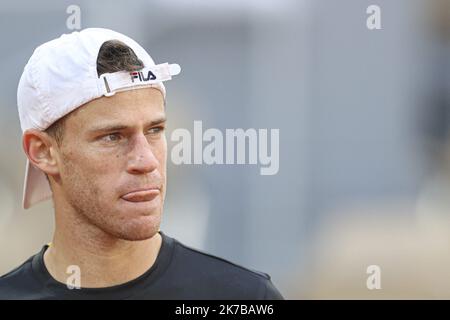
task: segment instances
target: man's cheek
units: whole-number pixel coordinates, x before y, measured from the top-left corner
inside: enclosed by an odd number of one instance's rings
[[[97,176],[106,175],[115,171],[117,167],[116,163],[121,159],[119,155],[112,154],[108,155],[98,154],[97,155],[93,155],[89,157],[85,157],[80,160],[79,164],[83,167],[83,171],[92,176]]]
[[[167,159],[167,146],[165,142],[164,144],[160,146],[160,147],[156,153],[156,156],[158,160],[160,168],[164,170],[165,170]]]

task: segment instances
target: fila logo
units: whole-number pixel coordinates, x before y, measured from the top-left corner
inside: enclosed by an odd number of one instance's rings
[[[130,74],[132,82],[133,82],[133,84],[135,79],[139,79],[139,81],[144,81],[155,80],[156,78],[156,76],[149,70],[147,74],[147,76],[145,76],[143,72],[139,71],[140,72],[131,72]]]

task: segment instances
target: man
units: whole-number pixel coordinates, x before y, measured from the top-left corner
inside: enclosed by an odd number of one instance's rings
[[[155,64],[150,56],[139,44],[122,34],[106,29],[93,28],[62,36],[37,48],[26,65],[18,87],[18,107],[23,136],[23,147],[28,158],[23,203],[25,209],[44,199],[52,198],[55,210],[55,230],[52,242],[17,268],[0,278],[0,298],[15,299],[283,299],[267,274],[249,270],[222,259],[185,246],[159,230],[166,189],[166,169],[167,147],[165,135],[165,88],[162,82],[181,72],[177,64]]]

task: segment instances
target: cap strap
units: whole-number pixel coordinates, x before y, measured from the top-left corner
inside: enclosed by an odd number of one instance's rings
[[[146,87],[156,83],[158,83],[172,79],[172,76],[180,73],[181,69],[178,64],[172,64],[164,63],[144,68],[138,71],[126,72],[128,71],[121,71],[113,73],[105,73],[100,76],[97,83],[99,91],[102,95],[111,96],[117,92],[126,90],[133,87]]]

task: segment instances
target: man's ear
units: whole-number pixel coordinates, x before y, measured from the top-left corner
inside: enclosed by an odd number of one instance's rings
[[[35,166],[40,169],[45,173],[52,176],[59,173],[59,169],[57,163],[57,156],[56,143],[47,133],[34,129],[29,129],[24,132],[22,138],[23,148],[30,162]]]

